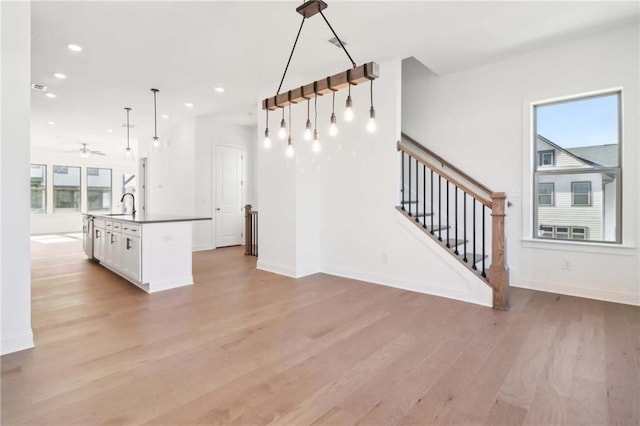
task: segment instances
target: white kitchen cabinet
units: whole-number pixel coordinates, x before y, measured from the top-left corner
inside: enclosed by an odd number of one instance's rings
[[[123,234],[122,237],[122,256],[121,269],[124,275],[136,281],[141,281],[141,238]]]
[[[94,258],[100,261],[104,260],[104,247],[103,243],[105,236],[104,237],[105,232],[103,228],[94,227],[93,232],[93,239],[94,237],[93,246],[93,254]]]
[[[113,215],[94,215],[94,257],[104,266],[149,293],[193,284],[192,267],[192,227],[190,222],[194,220],[211,220],[211,218],[199,218],[149,215],[140,217]]]

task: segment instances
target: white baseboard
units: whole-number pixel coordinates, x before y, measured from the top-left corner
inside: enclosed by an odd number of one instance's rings
[[[640,306],[640,294],[636,293],[627,293],[619,292],[575,286],[567,284],[549,283],[540,281],[524,280],[516,280],[509,284],[513,287],[522,288],[566,295],[604,301],[631,305],[636,306]]]
[[[423,282],[404,279],[399,279],[395,276],[387,276],[374,274],[342,268],[329,267],[325,268],[323,272],[331,275],[358,280],[378,285],[382,285],[399,289],[458,300],[483,306],[492,307],[492,292],[490,288],[483,283],[473,292],[469,292],[448,288],[445,285],[441,286],[427,285]]]
[[[256,267],[257,269],[282,275],[293,278],[298,278],[295,268],[288,266],[278,265],[274,264],[258,259]]]
[[[216,249],[216,248],[214,244],[199,244],[197,245],[193,245],[192,247],[192,251],[194,252],[212,250]]]
[[[1,355],[3,355],[27,349],[34,348],[33,334],[31,329],[29,331],[12,336],[8,337],[3,337],[0,343],[0,349]]]
[[[307,266],[302,266],[297,268],[296,274],[296,278],[300,278],[322,272],[322,268],[318,265],[305,265]]]

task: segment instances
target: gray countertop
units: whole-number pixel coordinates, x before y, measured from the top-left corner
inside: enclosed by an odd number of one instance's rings
[[[212,217],[183,216],[177,215],[149,214],[137,214],[134,216],[127,214],[115,214],[83,213],[84,216],[89,216],[109,220],[116,220],[142,224],[149,223],[177,222],[192,221],[197,221],[212,220]]]

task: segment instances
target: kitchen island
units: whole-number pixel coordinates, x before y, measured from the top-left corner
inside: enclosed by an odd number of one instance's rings
[[[211,217],[197,217],[145,214],[141,215],[106,214],[84,214],[84,237],[83,246],[88,257],[121,276],[148,293],[160,291],[193,284],[192,267],[192,221],[211,220]]]

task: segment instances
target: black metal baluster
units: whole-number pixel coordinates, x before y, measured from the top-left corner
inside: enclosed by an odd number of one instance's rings
[[[431,229],[430,231],[431,235],[434,235],[434,194],[433,175],[434,173],[432,169],[430,172],[431,178],[431,203],[430,207],[431,219]]]
[[[458,188],[456,184],[455,187],[455,200],[454,204],[455,226],[455,237],[456,243],[454,251],[455,255],[459,255],[458,247],[457,243],[458,239],[458,212],[457,214],[458,208]]]
[[[408,215],[412,217],[411,208],[411,161],[412,157],[409,153],[408,160],[408,190]]]
[[[257,258],[258,254],[258,215],[256,212],[255,217],[256,230],[255,235],[255,255]]]
[[[401,172],[402,176],[401,178],[402,182],[401,191],[401,198],[402,196],[401,203],[401,208],[404,212],[405,210],[405,182],[404,163],[404,159],[405,155],[404,151],[401,151]]]
[[[447,242],[446,246],[447,248],[451,248],[450,241],[449,210],[449,182],[447,178],[446,183],[446,213],[447,217],[446,222],[447,227],[446,231],[447,237]]]
[[[438,241],[442,241],[441,235],[442,227],[442,220],[441,215],[442,217],[441,204],[441,180],[442,176],[438,174],[438,186],[439,184],[438,193],[439,191],[438,202],[439,206],[438,210],[439,214],[439,219],[438,223],[439,227],[438,232]]]
[[[419,169],[418,160],[416,157],[416,207],[415,212],[416,218],[416,222],[419,222]]]
[[[464,242],[463,251],[463,258],[464,262],[468,262],[467,255],[467,247],[466,226],[466,203],[467,195],[465,191],[463,191],[463,238]]]
[[[473,237],[473,250],[472,263],[472,267],[475,271],[477,269],[476,264],[476,200],[477,199],[473,198],[473,233],[472,231]]]
[[[427,212],[426,207],[426,167],[423,163],[423,216],[423,228],[427,229],[426,228],[426,216]]]
[[[485,265],[485,213],[486,207],[483,203],[482,208],[482,276],[486,278]]]

